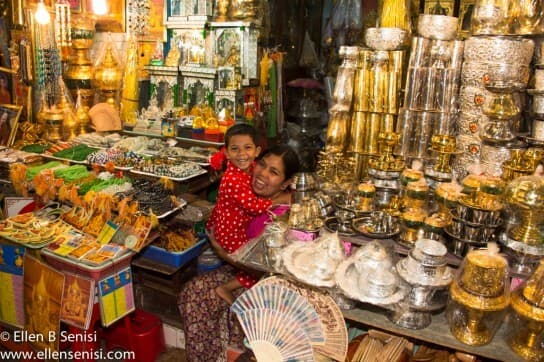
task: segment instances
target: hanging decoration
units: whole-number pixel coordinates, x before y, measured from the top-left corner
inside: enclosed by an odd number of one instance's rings
[[[63,62],[68,60],[69,50],[71,46],[71,17],[70,4],[64,0],[59,0],[55,5],[55,28],[54,26],[56,44],[58,49],[60,48],[61,58]]]

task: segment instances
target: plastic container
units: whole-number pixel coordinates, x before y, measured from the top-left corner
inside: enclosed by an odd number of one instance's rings
[[[223,265],[223,261],[216,255],[212,249],[207,249],[198,257],[197,264],[197,274],[202,274],[216,269]]]
[[[207,240],[205,239],[201,239],[191,247],[182,252],[172,252],[162,248],[152,245],[150,245],[143,250],[141,254],[143,258],[149,259],[164,264],[175,267],[181,267],[188,263],[199,255]]]
[[[128,252],[111,260],[106,262],[102,265],[96,266],[91,266],[84,263],[62,257],[51,252],[46,249],[42,249],[41,254],[45,259],[48,264],[61,271],[64,271],[92,278],[96,281],[102,280],[118,271],[130,266],[131,259],[134,254],[133,252]]]

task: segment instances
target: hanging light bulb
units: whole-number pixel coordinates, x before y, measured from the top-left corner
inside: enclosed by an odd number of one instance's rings
[[[35,19],[38,24],[45,25],[50,23],[50,16],[48,11],[43,1],[40,1],[37,5],[36,11],[34,15]]]
[[[106,0],[93,0],[92,2],[92,6],[93,12],[95,15],[105,15],[108,11]]]

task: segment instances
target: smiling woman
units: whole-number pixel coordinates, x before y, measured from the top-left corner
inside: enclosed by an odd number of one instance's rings
[[[243,267],[233,261],[229,255],[215,240],[214,236],[210,234],[210,243],[218,255],[228,263],[220,268],[194,278],[182,287],[178,303],[180,312],[183,322],[186,341],[185,347],[188,361],[224,361],[226,348],[230,345],[241,346],[243,336],[229,312],[229,304],[216,294],[216,288],[223,285],[235,277]],[[266,150],[258,160],[254,167],[252,181],[253,192],[259,197],[282,200],[278,203],[288,204],[290,195],[287,189],[291,178],[299,169],[299,161],[295,152],[288,145],[276,145]],[[271,221],[268,212],[254,217],[246,230],[247,239],[258,236],[264,229],[265,223]],[[285,205],[275,205],[269,211],[275,214],[287,211]],[[239,288],[231,292],[237,296],[242,292],[243,288]],[[256,271],[245,270],[249,275],[253,275]]]

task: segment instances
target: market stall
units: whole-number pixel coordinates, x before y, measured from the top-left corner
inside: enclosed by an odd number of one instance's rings
[[[161,319],[136,307],[135,282],[176,299],[182,284],[196,273],[196,259],[208,245],[203,229],[211,208],[209,203],[190,216],[193,197],[212,200],[222,173],[212,157],[224,144],[225,131],[235,123],[249,123],[257,130],[262,148],[282,142],[297,150],[302,168],[291,181],[292,201],[288,215],[268,224],[263,235],[250,241],[233,256],[244,265],[277,276],[263,280],[236,300],[232,308],[244,329],[250,349],[259,359],[317,358],[365,360],[379,338],[376,331],[358,342],[356,358],[349,354],[346,320],[408,338],[388,345],[392,356],[413,355],[411,343],[431,344],[495,360],[543,360],[544,352],[542,276],[544,193],[544,86],[543,57],[544,10],[540,1],[475,0],[439,1],[380,0],[379,5],[369,1],[231,1],[189,0],[106,2],[106,9],[93,1],[54,2],[13,0],[0,23],[0,75],[9,75],[9,88],[0,105],[0,189],[5,197],[0,229],[0,281],[0,320],[2,330],[61,335],[63,328],[84,341],[34,340],[19,346],[4,340],[6,349],[96,351],[98,333],[109,349],[122,348],[144,361],[154,360],[163,348]],[[293,345],[281,344],[285,336]]]

